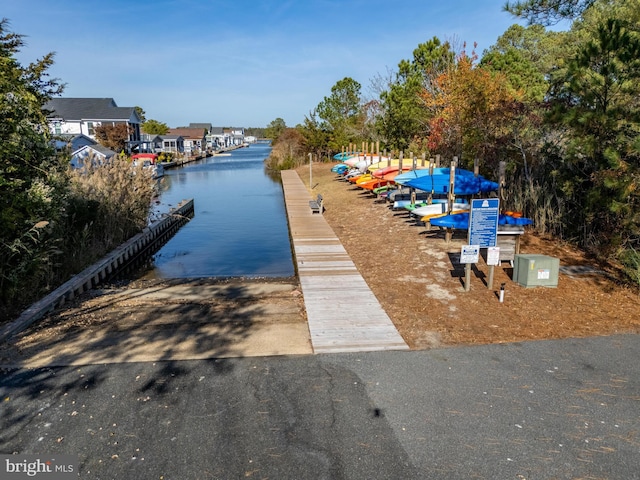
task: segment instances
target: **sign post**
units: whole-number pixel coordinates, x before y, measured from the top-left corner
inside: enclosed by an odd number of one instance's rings
[[[490,199],[472,199],[469,222],[468,241],[469,245],[476,245],[480,248],[492,248],[497,246],[497,235],[499,215],[499,198],[492,198]],[[492,252],[492,262],[487,262],[489,266],[489,279],[487,287],[492,288],[494,268],[493,262],[496,254]],[[477,263],[475,262],[470,262],[466,264],[465,291],[469,291],[471,263]]]

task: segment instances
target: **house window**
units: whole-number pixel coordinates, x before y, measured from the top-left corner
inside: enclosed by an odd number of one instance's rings
[[[94,126],[93,122],[87,122],[87,127],[88,135],[90,136],[94,136],[95,133]]]
[[[61,126],[60,122],[56,121],[55,123],[54,121],[54,134],[56,135],[60,135],[62,132]]]

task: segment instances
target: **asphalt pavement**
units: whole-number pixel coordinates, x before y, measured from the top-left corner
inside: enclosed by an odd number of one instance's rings
[[[3,367],[0,377],[0,453],[78,455],[80,479],[478,479],[640,479],[640,347],[637,334],[618,336],[414,351],[157,361],[32,368]]]

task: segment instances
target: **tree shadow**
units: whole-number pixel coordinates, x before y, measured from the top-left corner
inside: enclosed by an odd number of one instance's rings
[[[77,301],[67,309],[57,311],[41,322],[8,340],[18,349],[18,356],[11,359],[8,366],[0,367],[0,401],[2,405],[0,424],[0,452],[7,453],[23,451],[26,446],[20,444],[32,428],[42,428],[38,423],[38,412],[64,404],[76,393],[99,389],[102,384],[113,379],[107,364],[135,364],[147,355],[158,368],[139,386],[139,391],[157,398],[175,390],[174,383],[190,374],[192,362],[179,360],[188,352],[187,359],[209,360],[217,374],[226,375],[232,373],[234,362],[218,360],[223,356],[242,357],[233,346],[248,337],[264,317],[282,316],[282,312],[263,304],[267,295],[273,296],[270,289],[252,286],[251,281],[233,282],[205,280],[193,282],[166,282],[148,286],[144,293],[137,289],[112,291],[98,298],[95,292]],[[51,365],[35,368],[24,368],[31,361],[39,359]],[[202,297],[203,288],[213,297],[200,302],[188,299]],[[152,305],[143,299],[151,293],[160,301]],[[170,289],[180,287],[180,299],[171,298]],[[277,295],[290,298],[290,292],[283,288]],[[7,365],[6,351],[3,345],[2,362]],[[55,357],[46,358],[48,351],[55,351]],[[90,325],[87,318],[95,321]],[[295,287],[286,281],[285,285]]]
[[[249,281],[235,282],[205,279],[200,281],[157,282],[142,289],[120,289],[91,292],[64,310],[58,310],[39,323],[16,335],[3,345],[0,355],[7,365],[70,365],[133,362],[148,359],[159,361],[188,356],[196,358],[215,358],[227,356],[242,356],[233,346],[250,336],[255,326],[265,317],[272,318],[276,313],[268,306],[263,293]],[[176,287],[180,293],[172,293]]]

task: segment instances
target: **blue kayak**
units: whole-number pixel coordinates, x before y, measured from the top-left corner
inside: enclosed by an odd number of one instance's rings
[[[481,176],[470,175],[456,172],[454,190],[454,195],[473,195],[481,193],[486,193],[498,190],[499,186],[498,183],[490,181]],[[418,189],[436,194],[448,194],[450,183],[450,175],[447,171],[447,174],[424,175],[405,182],[404,186]]]
[[[430,175],[431,174],[430,169],[427,168],[423,169],[419,169],[413,170],[397,175],[394,179],[395,182],[402,185],[406,184],[408,181]],[[444,168],[433,168],[433,175],[447,175],[447,178],[450,174],[450,170],[449,166]],[[454,171],[456,175],[474,175],[473,172],[458,168]]]
[[[468,230],[470,213],[464,213],[456,214],[433,218],[429,221],[431,225],[446,228],[461,229]],[[524,226],[534,224],[531,219],[500,214],[498,220],[498,225],[511,225]]]
[[[343,173],[349,169],[350,168],[348,165],[344,164],[339,164],[332,167],[331,171],[335,173]]]
[[[342,153],[335,154],[333,158],[336,160],[343,161],[347,159],[356,155],[356,153],[350,152],[342,152]]]

